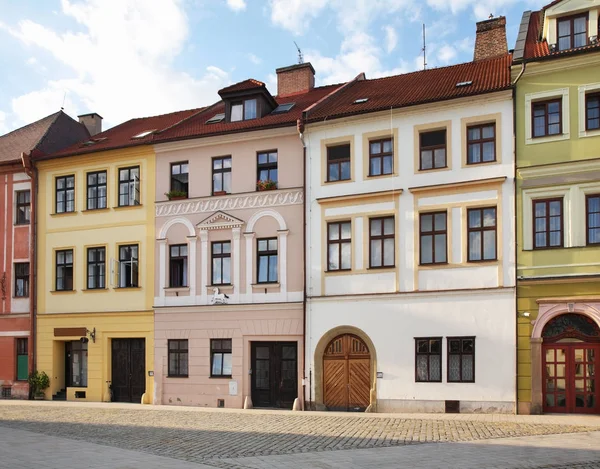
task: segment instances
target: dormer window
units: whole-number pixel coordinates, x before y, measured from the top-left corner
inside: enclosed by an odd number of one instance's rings
[[[561,51],[582,47],[587,45],[587,27],[588,19],[587,14],[582,15],[572,16],[560,19],[557,20],[558,28],[558,50]]]
[[[231,106],[231,122],[255,119],[257,116],[257,99],[248,99],[246,100],[237,102],[233,102]]]

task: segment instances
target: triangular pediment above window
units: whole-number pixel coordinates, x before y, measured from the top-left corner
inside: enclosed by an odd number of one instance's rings
[[[569,13],[598,8],[600,5],[600,0],[564,0],[560,1],[555,1],[545,6],[545,11],[546,17],[551,17],[559,15],[563,15]]]
[[[213,214],[196,225],[199,230],[215,230],[236,228],[240,228],[245,222],[239,219],[221,211],[218,211]]]

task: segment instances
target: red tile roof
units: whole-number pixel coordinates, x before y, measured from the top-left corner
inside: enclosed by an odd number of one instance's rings
[[[357,81],[338,93],[322,104],[307,113],[307,122],[347,116],[452,99],[509,89],[511,85],[510,74],[511,55],[507,54],[503,56],[479,61],[376,79]],[[369,98],[365,103],[354,104],[355,100]],[[457,86],[458,83],[473,82],[466,86]]]
[[[259,88],[266,88],[264,83],[254,79],[248,79],[237,83],[221,89],[218,93],[220,94],[224,94],[252,89]]]

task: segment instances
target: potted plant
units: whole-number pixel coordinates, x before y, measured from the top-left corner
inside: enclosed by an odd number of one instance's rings
[[[256,186],[258,191],[265,191],[277,189],[277,182],[270,179],[266,179],[268,180],[258,180]]]
[[[29,384],[30,388],[32,394],[36,400],[43,400],[45,395],[44,392],[49,386],[50,380],[47,374],[43,370],[41,373],[37,371],[31,373],[28,379]]]
[[[187,192],[175,190],[171,190],[173,191],[165,192],[165,196],[170,200],[178,200],[187,198],[188,196]]]

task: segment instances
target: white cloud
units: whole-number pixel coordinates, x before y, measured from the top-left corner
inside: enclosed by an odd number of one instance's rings
[[[262,59],[254,54],[253,53],[249,53],[248,55],[247,53],[247,57],[253,64],[258,65],[262,63]]]
[[[468,8],[471,8],[477,21],[487,19],[491,13],[498,16],[509,9],[512,4],[519,3],[521,0],[427,0],[427,4],[431,7],[441,11],[445,11],[449,10],[454,14],[458,13]]]
[[[456,58],[457,52],[455,48],[448,44],[443,44],[437,52],[437,58],[441,63],[445,65],[449,64],[452,60]]]
[[[217,98],[216,91],[230,82],[229,73],[213,66],[207,67],[200,78],[175,70],[172,64],[175,58],[184,48],[189,32],[187,19],[180,0],[62,0],[62,13],[78,22],[82,32],[59,32],[29,20],[20,21],[15,27],[0,26],[29,47],[45,50],[69,70],[64,76],[52,77],[43,88],[13,99],[12,108],[19,125],[59,110],[65,90],[69,92],[65,110],[71,114],[87,112],[98,112],[106,118],[107,124],[114,125],[130,118],[167,112],[209,104]]]
[[[227,6],[232,10],[238,12],[236,11],[241,11],[246,9],[246,4],[245,0],[226,0]]]
[[[27,59],[26,63],[29,65],[36,65],[37,63],[37,59],[35,57],[31,57]]]
[[[386,49],[387,53],[391,53],[396,47],[398,40],[397,34],[394,28],[393,27],[389,25],[384,27],[384,29],[386,37]]]
[[[3,135],[8,132],[9,129],[8,128],[6,124],[6,113],[0,111],[0,135]]]

